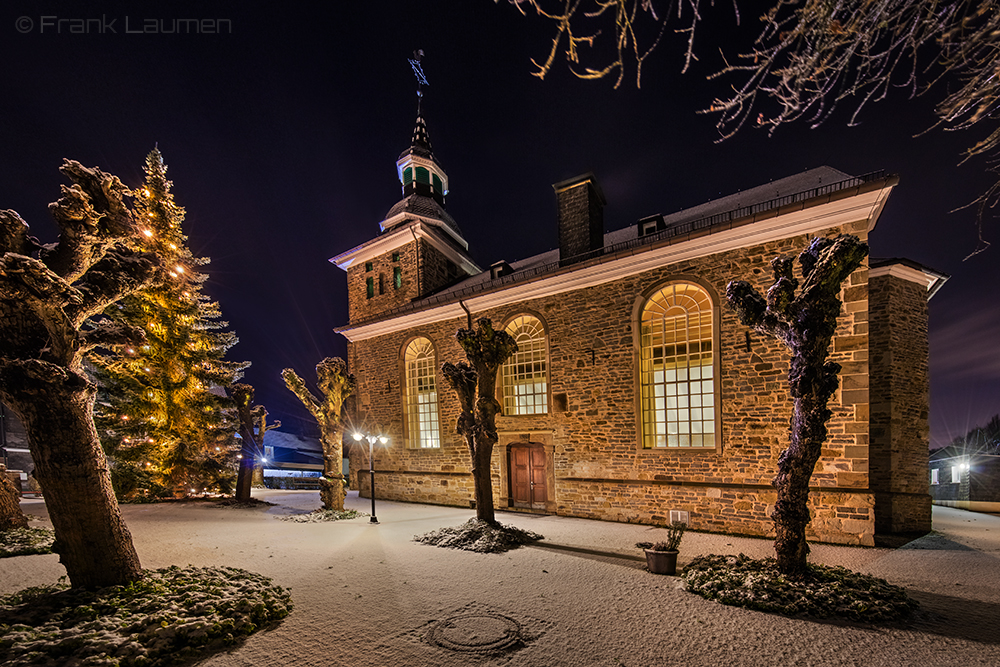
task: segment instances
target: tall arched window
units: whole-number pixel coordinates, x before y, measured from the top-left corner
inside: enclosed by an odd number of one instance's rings
[[[544,328],[538,319],[529,315],[524,315],[516,318],[508,324],[505,330],[514,338],[518,346],[518,351],[502,365],[503,406],[505,415],[546,414],[548,410],[546,342]]]
[[[675,282],[664,287],[651,296],[644,305],[640,317],[641,364],[640,369],[642,437],[643,448],[714,448],[716,444],[715,365],[715,347],[713,339],[713,306],[710,295],[698,285],[686,282]]]
[[[436,388],[436,371],[434,350],[431,341],[425,338],[417,338],[409,343],[404,354],[405,380],[405,396],[409,446],[416,448],[440,448],[440,433],[438,413],[438,400]]]

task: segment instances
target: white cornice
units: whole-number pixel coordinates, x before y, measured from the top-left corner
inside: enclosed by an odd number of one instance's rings
[[[357,263],[364,262],[403,246],[417,238],[424,239],[449,259],[468,275],[476,275],[483,271],[464,253],[459,251],[439,236],[441,225],[440,221],[426,220],[419,216],[413,216],[419,219],[412,224],[398,228],[330,259],[329,261],[345,271]]]
[[[601,262],[587,263],[555,272],[539,279],[472,296],[461,301],[473,314],[506,305],[595,286],[671,264],[805,234],[866,219],[870,230],[874,225],[872,218],[879,214],[893,185],[888,185],[880,189],[762,219],[730,229],[705,234],[672,244],[637,248],[617,258]],[[462,305],[457,302],[404,314],[394,318],[337,330],[351,341],[363,340],[437,322],[466,316]]]
[[[901,263],[895,263],[876,267],[870,269],[869,274],[870,278],[878,277],[887,275],[924,286],[929,291],[942,278],[941,274],[923,271]]]
[[[404,224],[410,220],[418,220],[425,224],[439,228],[450,236],[465,249],[468,250],[468,243],[457,231],[443,221],[438,219],[419,215],[411,212],[403,211],[390,218],[383,220],[380,224],[380,230],[384,232]]]

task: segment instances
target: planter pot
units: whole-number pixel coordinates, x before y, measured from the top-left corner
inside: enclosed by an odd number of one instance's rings
[[[656,551],[649,549],[645,549],[648,571],[654,574],[658,574],[675,575],[678,551]]]

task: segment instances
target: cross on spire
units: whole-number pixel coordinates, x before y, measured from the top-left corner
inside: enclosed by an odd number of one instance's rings
[[[424,55],[424,51],[417,49],[414,53],[414,57],[408,61],[417,80],[417,92],[418,100],[417,119],[411,143],[412,147],[419,147],[425,149],[429,152],[432,150],[425,122],[422,117],[422,102],[423,92],[422,87],[429,84],[423,71],[421,61]]]

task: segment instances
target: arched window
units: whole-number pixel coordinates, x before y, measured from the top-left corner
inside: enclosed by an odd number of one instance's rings
[[[546,338],[544,328],[538,319],[529,315],[524,315],[516,318],[508,324],[505,330],[514,338],[518,346],[518,351],[502,365],[503,405],[505,415],[546,414],[548,411]]]
[[[440,434],[438,412],[438,399],[436,389],[435,355],[431,341],[425,338],[416,338],[408,345],[404,354],[405,378],[405,397],[409,446],[416,448],[440,448]]]
[[[675,282],[664,287],[651,296],[644,305],[640,317],[641,364],[640,369],[642,438],[643,448],[712,448],[716,447],[715,348],[713,337],[713,306],[710,295],[698,285],[686,282]]]

